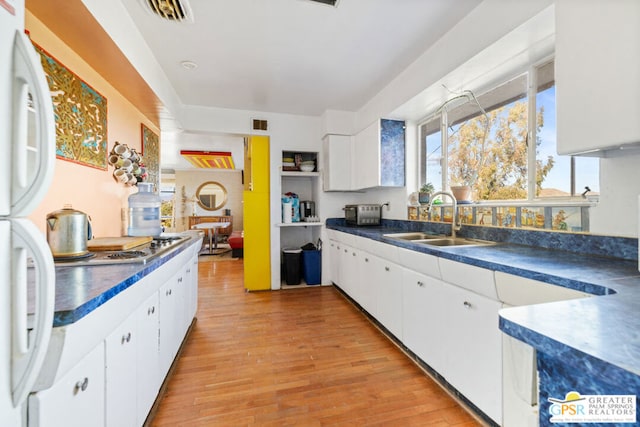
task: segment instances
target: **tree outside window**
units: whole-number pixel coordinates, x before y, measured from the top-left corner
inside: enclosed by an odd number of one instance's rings
[[[533,80],[526,74],[517,77],[478,98],[449,109],[421,125],[421,182],[434,182],[437,189],[458,185],[468,185],[472,187],[474,200],[528,200],[575,196],[583,193],[583,187],[588,186],[592,194],[598,191],[598,159],[574,159],[569,156],[559,156],[556,152],[555,123],[555,87],[553,79],[553,61],[535,69]],[[534,101],[530,103],[527,88],[530,81],[537,82]],[[440,129],[447,125],[447,140],[442,142]],[[443,163],[448,166],[446,178],[442,176]],[[532,126],[529,122],[529,117],[536,118]]]

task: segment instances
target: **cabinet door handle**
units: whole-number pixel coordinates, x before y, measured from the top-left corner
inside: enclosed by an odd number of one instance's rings
[[[369,259],[367,258],[365,258],[365,262],[369,262]]]
[[[353,251],[352,256],[356,256],[356,253],[354,252]]]
[[[425,286],[424,282],[420,281],[417,281],[417,285],[420,287],[424,287]]]
[[[464,301],[463,304],[465,308],[470,309],[472,308],[472,304],[470,302],[466,301]]]
[[[170,289],[168,289],[165,294],[167,295],[165,296],[170,296],[172,294],[172,290]]]
[[[178,283],[182,283],[183,279],[181,276],[178,280]]]
[[[85,377],[84,379],[77,382],[76,383],[74,387],[73,394],[75,395],[82,391],[84,392],[87,389],[89,380],[88,381],[88,377]]]
[[[186,271],[188,275],[191,271],[191,270],[190,268],[186,270]]]
[[[121,340],[121,344],[122,344],[130,342],[131,338],[131,332],[126,333],[128,334],[122,336]]]
[[[390,271],[390,268],[388,266],[385,266],[385,271],[388,271],[386,272]]]
[[[346,253],[349,251],[346,249],[344,249],[344,252]]]
[[[155,306],[152,306],[148,308],[148,315],[150,315],[154,313],[155,311]]]

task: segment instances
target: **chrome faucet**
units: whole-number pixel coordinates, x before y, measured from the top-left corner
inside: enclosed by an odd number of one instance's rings
[[[435,196],[440,195],[445,195],[451,198],[453,206],[453,212],[452,223],[451,236],[454,240],[456,237],[456,231],[460,231],[461,225],[457,224],[458,215],[457,214],[457,201],[455,197],[451,192],[443,191],[439,191],[431,194],[431,199],[429,205],[429,212],[431,213],[432,206],[435,199]]]

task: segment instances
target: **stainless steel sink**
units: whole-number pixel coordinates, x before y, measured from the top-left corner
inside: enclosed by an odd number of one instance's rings
[[[385,234],[384,237],[412,242],[413,243],[417,243],[441,247],[464,246],[483,246],[495,244],[495,242],[482,240],[458,237],[453,238],[441,235],[436,235],[420,232],[408,232],[404,233]]]
[[[441,239],[446,238],[446,236],[429,234],[421,232],[407,232],[405,233],[400,233],[386,234],[382,236],[385,237],[402,240],[411,241],[433,239]]]
[[[418,241],[414,241],[414,243],[419,243],[434,246],[444,247],[463,246],[483,246],[492,245],[496,243],[494,242],[474,239],[462,238],[437,238],[435,239],[427,239]]]

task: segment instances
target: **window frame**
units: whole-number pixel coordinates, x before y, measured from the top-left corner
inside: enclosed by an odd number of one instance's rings
[[[576,161],[575,156],[556,156],[561,157],[569,157],[570,163],[569,182],[571,195],[567,196],[543,197],[536,196],[537,151],[536,144],[527,143],[527,199],[519,199],[476,200],[473,204],[502,205],[506,203],[513,205],[523,204],[530,205],[579,204],[591,203],[598,200],[598,195],[590,195],[588,199],[582,194],[576,192]],[[441,146],[441,160],[442,182],[438,183],[444,191],[450,187],[448,167],[449,147],[448,132],[444,131],[449,125],[447,118],[447,111],[442,108],[446,102],[417,123],[419,141],[418,148],[418,179],[419,187],[428,181],[427,163],[426,136],[440,132]],[[525,95],[528,101],[527,122],[527,141],[537,141],[537,94],[555,84],[555,77],[551,80],[541,89],[538,85],[539,71],[550,64],[555,62],[555,56],[549,56],[518,70],[517,70],[493,84],[490,88],[482,93],[478,98],[482,97],[501,87],[523,76],[526,78],[526,91]],[[424,134],[425,129],[431,129],[435,128],[435,123],[439,123],[438,131]],[[500,107],[500,102],[491,108],[491,110]],[[510,103],[505,100],[502,105]]]

